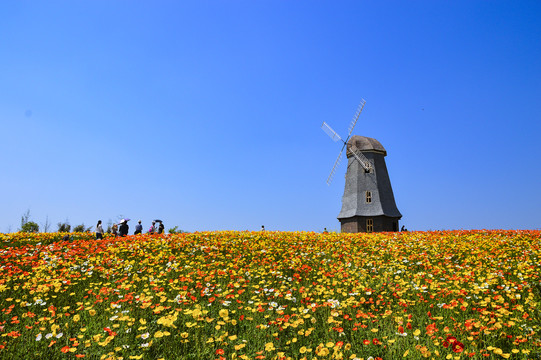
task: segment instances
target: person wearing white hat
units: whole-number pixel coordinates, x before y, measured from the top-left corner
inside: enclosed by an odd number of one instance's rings
[[[122,237],[126,237],[124,236],[128,235],[129,227],[126,219],[122,219],[120,223],[119,230],[119,235]]]

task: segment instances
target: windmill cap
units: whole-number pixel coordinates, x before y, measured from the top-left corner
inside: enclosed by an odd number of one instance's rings
[[[377,139],[356,135],[352,135],[348,141],[348,146],[347,155],[351,154],[350,148],[350,144],[354,144],[359,150],[364,151],[369,151],[381,153],[386,157],[387,153],[385,149]]]

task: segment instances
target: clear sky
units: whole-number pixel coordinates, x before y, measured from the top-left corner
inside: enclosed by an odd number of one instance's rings
[[[16,231],[26,210],[39,225],[67,220],[73,225],[95,225],[98,219],[116,221],[122,216],[142,221],[146,231],[152,219],[162,218],[167,229],[176,225],[182,230],[258,230],[263,224],[269,230],[339,230],[338,215],[344,188],[345,160],[329,187],[325,181],[341,148],[319,128],[323,120],[344,136],[361,97],[367,102],[353,134],[377,138],[387,150],[386,161],[402,223],[410,230],[463,229],[541,229],[541,1],[281,1],[277,0],[245,1],[19,1],[0,2],[0,157],[0,232]]]

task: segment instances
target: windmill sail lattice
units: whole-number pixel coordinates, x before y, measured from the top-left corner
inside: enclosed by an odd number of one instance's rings
[[[341,137],[327,124],[324,121],[321,127],[327,133],[332,140],[336,142],[337,140],[343,141]]]
[[[357,110],[349,127],[348,132],[348,139],[351,135],[353,130],[362,111],[366,102],[364,99],[361,99],[361,101],[357,108]]]
[[[341,162],[343,149],[342,149],[339,154],[338,158],[337,158],[333,167],[326,181],[327,185],[330,185],[335,174],[337,168],[340,164]]]
[[[356,144],[352,143],[350,145],[350,149],[352,154],[366,171],[369,172],[373,170],[372,166],[370,162],[355,145]]]
[[[333,167],[327,179],[326,183],[329,185],[331,183],[337,168],[340,165],[343,151],[347,144],[350,137],[363,109],[366,102],[363,98],[361,100],[350,124],[348,131],[348,137],[344,140],[325,122],[323,122],[321,127],[323,131],[325,131],[333,141],[337,142],[339,140],[343,142],[343,146]],[[369,166],[369,161],[362,154],[358,155],[358,154],[354,156],[359,159],[362,166],[366,169],[367,166]]]

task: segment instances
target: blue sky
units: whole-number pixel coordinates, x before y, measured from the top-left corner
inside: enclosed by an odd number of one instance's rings
[[[329,187],[325,181],[341,148],[319,128],[323,120],[344,136],[361,97],[367,102],[353,133],[378,139],[388,151],[386,161],[397,205],[403,216],[401,223],[411,230],[460,229],[541,229],[541,147],[541,3],[537,1],[172,1],[91,1],[3,1],[0,5],[0,121],[1,127],[0,232],[17,231],[22,213],[30,210],[31,219],[42,225],[67,220],[73,225],[115,221],[121,216],[142,220],[146,230],[153,218],[163,218],[166,229],[176,225],[185,230],[258,230],[262,224],[269,230],[339,230],[338,216],[344,187],[345,161]]]

